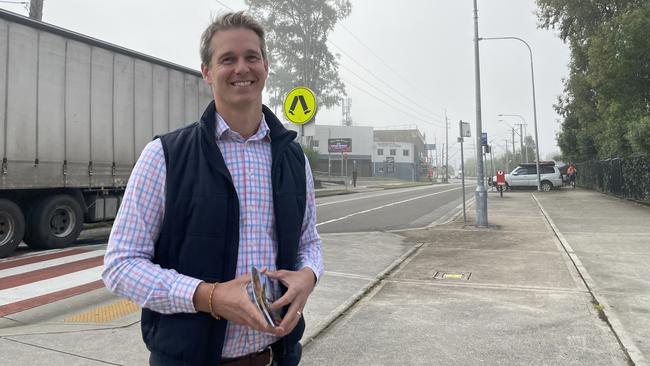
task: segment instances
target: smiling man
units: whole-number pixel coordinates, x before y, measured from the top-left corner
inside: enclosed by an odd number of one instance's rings
[[[198,122],[158,137],[146,146],[132,172],[107,248],[103,277],[108,289],[142,305],[142,336],[151,353],[150,365],[298,365],[301,355],[300,339],[304,330],[303,309],[323,269],[320,239],[315,227],[316,217],[313,181],[308,161],[295,139],[296,133],[285,129],[277,118],[262,102],[262,92],[269,71],[263,27],[244,12],[223,14],[210,24],[201,38],[201,69],[204,79],[212,88],[214,99],[208,106]],[[282,322],[270,327],[249,297],[250,267],[267,268],[266,275],[277,282],[271,286],[275,300],[270,308],[283,314]]]

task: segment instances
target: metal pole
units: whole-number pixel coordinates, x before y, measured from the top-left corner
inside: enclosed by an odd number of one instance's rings
[[[512,162],[515,163],[515,157],[517,154],[515,147],[515,130],[513,127],[512,132]]]
[[[458,138],[458,142],[460,142],[461,162],[461,172],[462,194],[463,215],[464,223],[468,222],[467,221],[466,216],[466,204],[465,199],[466,195],[465,190],[465,182],[464,159],[463,147],[462,126],[462,121],[459,122],[460,133],[460,137]]]
[[[485,38],[480,38],[480,40],[517,40],[525,44],[528,49],[530,58],[531,79],[532,93],[533,102],[534,118],[535,141],[536,155],[537,185],[538,191],[541,191],[541,180],[539,164],[539,147],[538,132],[537,121],[536,102],[536,98],[534,76],[534,70],[533,61],[532,50],[529,44],[524,40],[520,38],[516,37],[487,37]],[[475,13],[476,11],[476,0],[475,1]]]
[[[475,140],[479,146],[482,130],[481,107],[480,80],[479,38],[478,25],[478,19],[477,0],[473,0],[474,10],[474,33],[475,67],[475,82],[476,104],[476,133]],[[487,198],[487,192],[483,183],[482,171],[483,173],[482,161],[479,155],[477,153],[476,158],[477,162],[480,166],[478,170],[479,172],[479,176],[477,176],[477,185],[475,193],[476,209],[476,227],[488,227]]]
[[[509,140],[505,139],[505,150],[506,150],[505,154],[506,172],[507,172],[511,171],[509,169],[508,152],[508,141]]]
[[[445,156],[445,162],[444,183],[448,183],[449,179],[448,172],[448,156],[449,158],[448,149],[449,144],[448,139],[448,131],[449,127],[448,123],[448,119],[445,110],[445,121],[446,125],[445,134],[446,147]]]
[[[524,158],[524,151],[523,134],[523,124],[519,124],[520,130],[520,146],[521,150],[520,151],[521,159],[523,162]]]
[[[328,128],[328,146],[327,144],[328,150],[328,176],[331,176],[331,154],[329,150],[329,142],[331,138],[331,128]]]
[[[526,163],[529,163],[528,150],[528,146],[526,146],[525,149],[525,153]],[[524,124],[524,136],[528,136],[527,135],[526,128],[526,124]],[[524,138],[524,143],[525,141],[525,137]]]
[[[490,149],[491,164],[492,170],[490,176],[491,176],[495,175],[494,160],[493,151],[493,147],[495,146],[491,146]],[[493,182],[493,187],[495,183],[496,182]]]
[[[435,173],[435,181],[437,182],[438,177],[439,173],[438,160],[438,151],[437,138],[434,134],[434,144],[436,149],[435,150],[435,162],[436,166]]]

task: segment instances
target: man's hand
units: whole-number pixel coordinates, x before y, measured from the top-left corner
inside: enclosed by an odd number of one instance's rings
[[[259,310],[251,300],[246,289],[251,280],[250,273],[233,280],[217,284],[212,296],[212,311],[219,316],[232,322],[250,327],[259,331],[279,335],[285,330],[282,328],[274,328],[268,325]],[[212,284],[202,282],[195,293],[194,301],[196,309],[201,311],[210,312],[209,305],[209,298]]]
[[[276,311],[281,310],[284,306],[289,305],[288,310],[280,325],[275,329],[279,331],[278,335],[283,336],[287,335],[294,329],[302,315],[302,312],[309,296],[313,290],[315,285],[315,276],[313,272],[310,268],[306,267],[298,271],[279,270],[279,271],[266,272],[267,276],[272,279],[278,280],[287,287],[287,292],[280,298],[270,305],[271,310]]]

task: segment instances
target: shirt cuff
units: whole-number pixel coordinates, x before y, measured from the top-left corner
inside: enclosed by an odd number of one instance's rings
[[[173,314],[174,313],[196,313],[197,311],[194,306],[193,300],[195,292],[199,285],[203,281],[191,277],[180,274],[178,276],[171,288],[169,294],[169,298]]]
[[[302,264],[299,269],[301,270],[305,268],[309,268],[313,273],[316,279],[314,286],[314,287],[319,283],[320,279],[320,273],[316,270],[316,266],[311,263],[307,262],[306,262]]]

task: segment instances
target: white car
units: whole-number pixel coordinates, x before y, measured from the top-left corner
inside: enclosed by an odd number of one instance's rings
[[[514,169],[510,174],[505,174],[506,185],[508,188],[527,187],[537,187],[537,173],[536,164],[532,163],[525,164],[521,164]],[[558,188],[562,186],[562,176],[558,167],[553,164],[545,163],[540,164],[540,173],[541,191],[549,191],[554,188]],[[491,181],[496,183],[496,176],[494,176]]]

